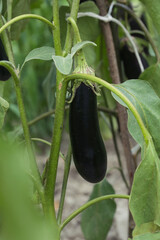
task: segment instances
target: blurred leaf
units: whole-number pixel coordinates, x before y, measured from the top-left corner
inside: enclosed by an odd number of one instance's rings
[[[12,14],[12,18],[13,18],[20,15],[29,13],[30,11],[30,0],[17,0],[15,1],[14,1]],[[24,28],[25,26],[28,21],[29,20],[22,20],[17,23],[13,24],[11,27],[11,36],[12,40],[14,40],[18,39],[21,32]]]
[[[139,234],[144,232],[144,223],[149,223],[153,222],[155,224],[151,227],[157,230],[157,226],[160,226],[160,159],[159,159],[153,143],[152,138],[151,138],[147,146],[144,146],[143,149],[142,160],[134,175],[133,185],[132,186],[129,204],[130,210],[132,214],[135,223],[138,228],[138,232]],[[145,231],[150,230],[150,224],[149,224],[145,226]]]
[[[81,42],[80,42],[76,44],[72,47],[71,52],[72,57],[73,57],[75,53],[79,51],[81,49],[89,45],[97,46],[96,45],[94,42],[88,41],[83,41]]]
[[[48,107],[49,110],[53,108],[55,101],[56,84],[56,69],[54,64],[52,64],[52,66],[50,70],[43,83],[43,87],[46,98],[47,99]]]
[[[65,0],[59,0],[59,6],[68,6],[69,5],[67,1]]]
[[[9,107],[9,103],[4,99],[1,97],[0,98],[0,130],[2,128],[4,121],[5,116],[7,111]]]
[[[129,80],[119,85],[114,86],[119,90],[130,100],[137,110],[141,117],[145,125],[152,137],[158,155],[160,155],[160,140],[159,136],[160,128],[160,99],[155,92],[152,87],[148,82],[141,80]],[[128,109],[128,115],[129,113],[128,120],[128,127],[131,134],[134,138],[140,145],[141,146],[143,146],[143,137],[140,129],[135,118],[132,113]],[[122,100],[121,100],[116,96],[113,94],[114,98],[120,103],[125,106],[125,105]]]
[[[99,21],[90,17],[81,17],[83,18],[78,18],[78,25],[82,41],[86,40],[95,41],[100,33]],[[92,12],[98,14],[99,14],[99,10],[94,2],[90,1],[83,2],[85,3],[80,4],[79,12]]]
[[[160,9],[160,1],[158,0],[139,0],[143,3],[147,10],[153,22],[153,23],[157,30],[160,35],[160,13],[159,15]]]
[[[3,1],[1,0],[0,1],[0,13],[2,13],[3,5]]]
[[[0,150],[1,154],[0,163],[0,201],[1,223],[1,232],[0,237],[4,240],[27,240],[31,239],[38,240],[42,240],[46,239],[49,240],[53,239],[57,239],[57,233],[54,231],[53,226],[44,219],[42,211],[39,207],[34,205],[31,200],[34,188],[30,176],[30,171],[28,159],[28,155],[26,149],[19,145],[15,142],[6,141],[0,139]]]
[[[139,79],[145,80],[149,82],[152,86],[155,91],[160,98],[160,83],[159,85],[160,81],[160,64],[158,63],[154,65],[153,65],[148,68],[140,75]]]
[[[23,63],[22,67],[24,66],[26,62],[37,59],[47,61],[52,60],[52,55],[56,54],[55,53],[55,52],[54,48],[48,46],[44,46],[39,48],[34,49],[29,53],[25,59],[24,63]]]
[[[53,55],[52,57],[56,67],[62,74],[66,75],[70,73],[72,68],[72,64],[73,60],[72,59],[72,55],[70,54],[69,53],[66,57],[58,56]]]
[[[35,8],[40,8],[40,7],[43,2],[43,0],[30,0],[31,7],[32,9]]]
[[[116,204],[115,204],[114,200],[106,200],[95,204],[84,211],[82,214],[81,226],[86,240],[105,240],[109,230],[112,224],[113,219],[116,208]],[[104,179],[101,183],[96,184],[93,189],[92,193],[89,200],[105,195],[111,194],[115,193],[111,185]]]

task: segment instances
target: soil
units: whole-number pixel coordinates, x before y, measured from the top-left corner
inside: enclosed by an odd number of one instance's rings
[[[77,172],[74,165],[73,160],[72,162],[69,177],[66,194],[63,215],[63,219],[64,219],[75,210],[87,201],[93,188],[93,184],[86,182]],[[109,240],[128,240],[128,201],[123,199],[116,199],[116,203],[117,205],[113,223],[108,235],[106,239]],[[105,144],[106,145],[108,161],[108,166],[107,181],[112,185],[114,189],[116,194],[127,194],[127,189],[118,170],[114,168],[119,166],[118,165],[117,157],[115,153],[113,144],[112,140],[108,140]],[[74,219],[66,226],[62,232],[61,236],[61,240],[85,240],[80,226],[81,216],[79,215]],[[63,177],[64,161],[60,157],[59,162],[57,180],[55,194],[55,205],[58,210],[58,208]],[[69,142],[68,135],[64,134],[62,142],[61,151],[64,154],[66,154],[68,142]],[[127,178],[127,173],[124,155],[120,140],[118,143],[120,150],[124,172]],[[41,159],[41,167],[43,162]]]

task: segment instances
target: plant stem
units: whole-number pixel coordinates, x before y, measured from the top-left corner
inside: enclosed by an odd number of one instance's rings
[[[51,146],[51,143],[49,141],[39,138],[31,138],[32,141],[36,141],[41,142],[49,146]],[[59,154],[62,159],[65,160],[63,155],[60,151],[60,154]]]
[[[76,41],[76,43],[81,42],[81,39],[78,27],[75,21],[72,17],[70,17],[66,20],[72,25],[72,27],[74,31],[74,38]]]
[[[61,35],[60,31],[60,27],[59,12],[59,7],[58,0],[53,0],[53,18],[55,26],[55,28],[53,32],[53,36],[55,49],[55,54],[59,56],[62,56],[62,51],[61,40],[60,35]]]
[[[61,224],[62,215],[63,211],[64,202],[65,198],[67,185],[70,168],[71,160],[72,153],[71,144],[69,146],[67,155],[65,161],[65,165],[64,172],[63,181],[61,195],[59,208],[57,216],[57,220],[58,224]]]
[[[83,211],[87,209],[89,207],[101,201],[104,201],[105,200],[118,198],[125,199],[129,199],[130,196],[128,195],[124,195],[114,194],[112,195],[108,195],[99,197],[92,200],[83,205],[78,209],[71,214],[62,224],[60,228],[60,231],[62,231],[65,226],[74,218]]]
[[[55,27],[53,23],[52,23],[47,19],[39,15],[33,14],[25,14],[18,16],[12,19],[1,27],[0,30],[0,34],[7,28],[13,24],[21,20],[26,19],[36,19],[41,21],[45,23],[50,27],[53,29],[55,29]]]
[[[107,82],[106,81],[94,76],[86,74],[71,74],[73,75],[69,75],[63,79],[65,80],[63,81],[67,81],[77,79],[86,79],[92,81],[101,85],[113,92],[115,94],[126,104],[133,114],[142,132],[144,139],[146,143],[146,145],[151,137],[142,120],[139,114],[133,104],[129,101],[127,97],[116,88],[116,85],[113,85]]]
[[[57,96],[56,101],[55,117],[54,122],[54,127],[53,134],[52,143],[49,161],[49,167],[47,176],[46,183],[45,191],[47,208],[46,210],[48,215],[52,212],[54,219],[55,221],[56,219],[55,214],[55,210],[53,206],[54,194],[56,178],[57,169],[59,153],[62,134],[64,116],[65,100],[67,87],[67,83],[64,84],[60,90],[59,85],[61,81],[63,76],[62,75],[58,70],[57,72],[56,93]],[[54,39],[54,44],[56,55],[57,55],[61,56],[62,54],[60,38],[60,34],[59,15],[58,0],[53,0],[53,9],[54,21],[56,28],[54,31],[53,35]],[[72,9],[71,11],[74,16],[74,19],[78,18],[77,17],[77,10],[75,9],[79,8],[75,5],[76,2],[79,6],[79,0],[74,0],[72,5]],[[77,7],[73,10],[73,5]]]
[[[67,33],[66,38],[64,51],[64,55],[69,53],[71,49],[73,42],[72,43],[73,38],[72,40],[71,27],[69,23],[67,25]],[[73,2],[72,0],[72,5],[71,10],[70,17],[74,19],[75,22],[77,20],[77,16],[79,8],[79,4],[80,0],[74,0]]]
[[[59,88],[59,83],[62,79],[62,75],[57,69],[56,74],[56,102],[55,115],[53,131],[52,142],[49,160],[48,165],[48,170],[46,180],[45,192],[46,202],[46,206],[45,213],[48,218],[50,218],[53,223],[58,226],[56,219],[56,215],[54,206],[53,201],[54,203],[54,195],[56,179],[58,162],[59,156],[60,146],[62,133],[64,116],[65,99],[66,95],[67,84],[66,83],[60,91]],[[55,51],[56,55],[62,56],[62,53],[60,36],[60,32],[59,11],[59,7],[58,0],[53,0],[53,19],[56,27],[53,31],[53,35]]]
[[[13,0],[7,0],[7,21],[10,21],[12,18],[12,8]],[[10,33],[10,26],[8,30],[9,30]]]

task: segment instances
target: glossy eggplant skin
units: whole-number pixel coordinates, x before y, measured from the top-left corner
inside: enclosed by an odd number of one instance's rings
[[[126,43],[121,49],[120,52],[121,61],[123,62],[125,74],[128,80],[129,79],[138,79],[141,73],[141,71],[139,65],[139,64],[135,55],[135,53],[130,51]],[[145,69],[149,66],[147,61],[140,52],[139,54],[144,68]]]
[[[0,81],[4,81],[8,80],[11,76],[11,75],[7,69],[2,66],[0,66]],[[8,58],[6,53],[1,39],[0,40],[0,61],[5,60],[9,61],[8,60]]]
[[[73,154],[74,162],[77,170],[82,177],[89,182],[96,183],[102,180],[105,176],[107,165],[107,157],[105,148],[100,132],[98,119],[97,106],[97,99],[95,94],[91,88],[87,86],[82,82],[78,88],[77,88],[75,96],[73,100],[70,105],[69,120],[70,136]]]

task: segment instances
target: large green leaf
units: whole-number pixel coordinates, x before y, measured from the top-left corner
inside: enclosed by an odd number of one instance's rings
[[[9,103],[4,99],[1,97],[0,98],[0,130],[2,128],[4,121],[5,116],[7,111],[9,107]]]
[[[139,0],[143,3],[147,10],[153,22],[153,23],[157,30],[160,35],[160,13],[159,15],[160,11],[160,1],[158,0]]]
[[[143,80],[145,80],[149,82],[152,86],[155,91],[160,98],[160,64],[156,64],[154,65],[153,65],[148,68],[141,74],[139,78]]]
[[[142,119],[153,139],[158,155],[160,155],[160,139],[159,135],[160,129],[160,98],[158,97],[153,89],[149,83],[145,81],[139,80],[129,80],[121,84],[116,86],[133,104],[139,113]],[[128,127],[131,134],[138,143],[142,146],[143,146],[143,137],[140,129],[138,125],[136,120],[133,115],[130,111],[128,111],[129,115],[128,123]],[[115,99],[117,99],[121,104],[125,105],[121,100],[114,95]]]
[[[82,214],[81,226],[86,240],[105,240],[109,230],[112,224],[113,219],[116,207],[115,201],[111,200],[106,200],[95,204],[84,211]],[[114,191],[111,185],[105,180],[104,180],[100,183],[95,185],[92,193],[90,197],[90,200],[101,196],[114,193]]]
[[[138,234],[140,234],[148,231],[148,232],[154,229],[157,230],[157,227],[160,227],[160,161],[151,138],[147,145],[143,149],[142,160],[135,173],[133,182],[129,204],[130,210],[133,216],[135,223],[138,228]],[[145,223],[149,223],[144,227]]]

